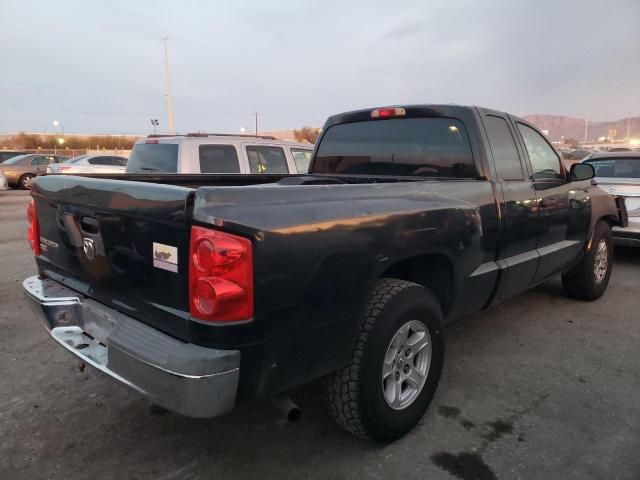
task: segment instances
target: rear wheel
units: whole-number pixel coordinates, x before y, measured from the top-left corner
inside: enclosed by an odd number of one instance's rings
[[[443,319],[439,303],[430,291],[419,285],[398,279],[382,279],[376,285],[369,301],[364,321],[349,364],[328,377],[325,384],[330,414],[341,426],[353,434],[380,442],[390,442],[402,436],[415,426],[429,406],[439,382],[444,355],[444,347],[442,323]]]
[[[19,182],[19,186],[24,189],[29,189],[31,188],[34,177],[34,175],[30,174],[25,174],[20,177]]]
[[[591,248],[584,256],[580,264],[571,271],[562,275],[563,288],[569,297],[591,301],[598,299],[604,294],[608,285],[612,269],[613,257],[613,248],[611,228],[607,222],[599,221],[596,225],[591,242]]]

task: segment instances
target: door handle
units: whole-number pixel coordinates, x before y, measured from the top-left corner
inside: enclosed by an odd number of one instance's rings
[[[558,204],[558,200],[554,197],[546,197],[542,199],[540,203],[542,207],[550,207],[555,206]]]

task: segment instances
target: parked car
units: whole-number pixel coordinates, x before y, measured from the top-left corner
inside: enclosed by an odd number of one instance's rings
[[[583,161],[593,166],[596,172],[596,179],[600,187],[612,195],[624,198],[628,216],[628,227],[613,226],[613,236],[614,244],[626,246],[640,246],[640,153],[636,152],[596,153]]]
[[[307,175],[252,175],[118,175],[119,179],[49,176],[35,179],[29,211],[29,237],[39,272],[22,283],[30,302],[56,342],[80,359],[161,406],[191,417],[210,417],[227,413],[238,403],[255,398],[268,398],[324,376],[330,414],[349,432],[381,442],[392,441],[409,431],[421,418],[437,389],[444,358],[444,327],[452,321],[505,300],[560,274],[568,296],[593,301],[605,293],[612,270],[611,226],[627,224],[623,203],[593,184],[594,168],[589,164],[574,164],[568,172],[545,136],[527,121],[495,110],[447,105],[429,105],[367,109],[335,115],[326,120]],[[128,165],[178,172],[183,159],[197,159],[204,144],[182,139],[163,142],[139,144]],[[242,158],[243,149],[232,148],[217,155],[202,155],[206,165],[221,165],[213,159]],[[178,148],[194,148],[189,157],[178,154]]]
[[[223,174],[272,174],[307,173],[313,145],[278,140],[273,137],[257,136],[193,133],[163,137],[155,136],[139,140],[134,144],[126,170],[129,173],[200,173]]]
[[[575,149],[568,152],[561,152],[562,158],[565,160],[569,161],[569,166],[572,162],[576,162],[582,160],[594,152],[589,150],[579,149]]]
[[[8,183],[7,177],[3,174],[5,173],[0,172],[0,190],[6,190],[9,188]]]
[[[0,170],[7,178],[9,186],[14,187],[18,187],[27,189],[30,188],[34,177],[46,173],[48,164],[67,161],[68,157],[56,155],[25,154],[19,155],[4,161],[0,166]]]
[[[612,153],[619,152],[628,152],[632,151],[632,149],[627,147],[612,147],[608,149],[608,152]]]
[[[19,155],[27,154],[28,152],[19,151],[11,150],[0,150],[0,164],[9,159]]]
[[[124,173],[127,162],[127,158],[122,156],[108,155],[84,155],[68,160],[62,163],[52,163],[47,168],[47,174],[58,174],[62,173],[67,174],[83,173],[87,174],[102,173]]]

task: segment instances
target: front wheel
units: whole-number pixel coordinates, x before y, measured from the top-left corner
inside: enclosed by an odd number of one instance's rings
[[[345,429],[358,436],[385,443],[397,439],[413,428],[421,418],[431,402],[439,381],[444,357],[443,320],[440,305],[432,293],[420,285],[397,279],[381,279],[376,285],[369,301],[360,333],[349,364],[328,377],[325,385],[330,414]]]
[[[579,265],[569,272],[562,275],[563,287],[568,296],[578,299],[592,301],[601,297],[607,289],[613,266],[613,246],[611,228],[608,223],[599,220],[594,230],[590,248],[585,254]]]

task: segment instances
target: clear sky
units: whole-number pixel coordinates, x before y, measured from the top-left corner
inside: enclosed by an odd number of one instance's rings
[[[168,35],[176,130],[238,132],[241,127],[253,129],[253,112],[260,112],[260,130],[295,128],[305,125],[320,126],[328,115],[349,109],[398,103],[452,103],[475,104],[520,113],[548,113],[609,121],[640,113],[640,0],[445,0],[200,1],[94,0],[0,0],[0,132],[53,130],[52,120],[58,120],[68,132],[148,133],[151,117],[160,119],[160,129],[166,128],[161,38]]]

